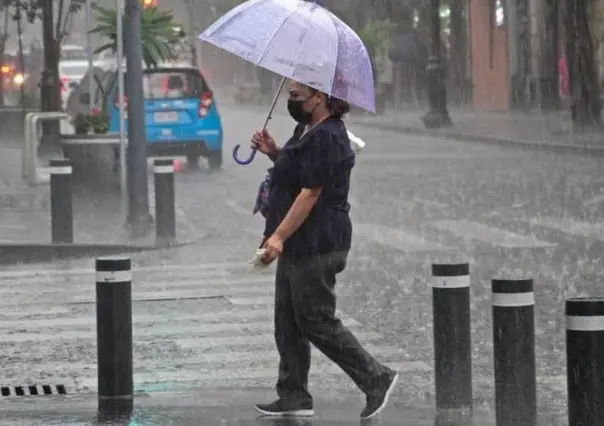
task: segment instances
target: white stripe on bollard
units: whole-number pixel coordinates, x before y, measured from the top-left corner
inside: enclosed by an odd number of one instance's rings
[[[59,167],[50,167],[50,174],[61,175],[68,174],[72,174],[72,166],[61,166]]]
[[[154,173],[163,173],[161,174],[170,173],[174,173],[175,170],[173,165],[163,165],[161,166],[154,166]]]
[[[464,288],[470,287],[470,276],[432,276],[432,287],[435,288],[447,289]]]
[[[125,271],[96,271],[96,282],[100,283],[131,282],[132,278],[132,272],[129,270]]]
[[[506,307],[512,307],[531,306],[535,304],[534,296],[534,292],[527,292],[523,293],[492,293],[492,302],[493,306]]]
[[[604,316],[566,316],[566,329],[574,331],[604,331]]]

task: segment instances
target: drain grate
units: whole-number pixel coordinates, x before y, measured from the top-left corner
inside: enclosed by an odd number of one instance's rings
[[[4,386],[0,387],[0,392],[1,396],[5,397],[14,396],[33,396],[56,395],[63,395],[68,394],[64,385],[30,385],[28,386],[12,386],[14,387]]]

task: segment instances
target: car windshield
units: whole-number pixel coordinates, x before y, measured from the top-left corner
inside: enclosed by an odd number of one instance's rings
[[[73,76],[82,76],[87,73],[88,69],[88,65],[73,65],[69,64],[71,65],[66,65],[60,66],[60,72],[62,75]]]
[[[202,92],[209,91],[206,83],[197,71],[192,69],[156,69],[152,70],[146,70],[143,75],[143,86],[145,99],[169,99],[198,98]]]

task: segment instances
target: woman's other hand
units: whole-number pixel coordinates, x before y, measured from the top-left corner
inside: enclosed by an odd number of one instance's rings
[[[251,146],[259,151],[264,154],[270,157],[276,155],[278,152],[278,148],[276,144],[274,139],[270,135],[266,129],[254,132],[251,141]]]

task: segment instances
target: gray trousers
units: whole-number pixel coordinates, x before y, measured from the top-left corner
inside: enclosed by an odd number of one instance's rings
[[[279,398],[312,401],[312,397],[308,390],[308,378],[311,362],[311,343],[339,366],[356,384],[365,393],[370,393],[377,389],[391,370],[374,359],[335,315],[336,297],[334,289],[336,282],[336,275],[345,269],[348,252],[335,252],[330,254],[307,257],[296,257],[284,254],[278,259],[276,275],[275,310],[275,338],[280,357],[278,381],[276,387]]]

